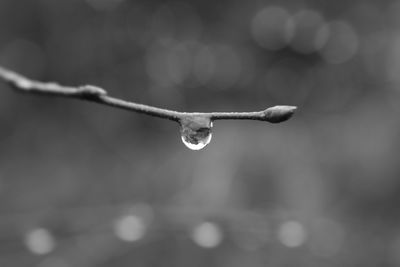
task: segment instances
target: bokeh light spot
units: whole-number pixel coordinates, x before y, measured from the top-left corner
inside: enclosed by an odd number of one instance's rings
[[[257,44],[264,48],[271,50],[277,50],[282,48],[288,44],[293,35],[293,22],[290,18],[288,11],[281,7],[275,6],[269,6],[259,11],[255,16],[252,21],[251,26],[251,32],[253,37]]]
[[[42,228],[38,228],[30,231],[25,235],[25,241],[24,239],[25,244],[30,251],[35,254],[42,255],[47,254],[53,251],[55,247],[56,244],[53,235],[46,229]]]
[[[318,31],[316,41],[316,46],[321,47],[320,52],[323,59],[327,62],[333,64],[338,64],[346,62],[354,56],[358,50],[359,45],[359,41],[358,36],[353,27],[348,23],[344,21],[334,21],[329,23],[322,26]]]
[[[195,243],[200,246],[206,248],[213,248],[217,246],[221,243],[222,239],[222,234],[221,230],[217,224],[209,222],[203,222],[194,228],[192,235],[192,238]]]
[[[307,236],[306,232],[302,224],[296,221],[285,221],[280,227],[278,231],[278,238],[281,243],[286,246],[292,248],[301,246],[306,240]]]
[[[128,242],[134,242],[139,240],[143,238],[146,233],[147,229],[147,228],[143,220],[143,219],[136,215],[128,215],[122,217],[117,220],[116,221],[114,225],[114,232],[117,237],[122,240]]]
[[[317,33],[319,28],[324,24],[324,20],[321,14],[316,11],[312,10],[306,10],[306,9],[298,12],[292,17],[294,29],[294,34],[290,44],[293,49],[301,53],[310,53],[314,52],[320,48],[316,44]]]

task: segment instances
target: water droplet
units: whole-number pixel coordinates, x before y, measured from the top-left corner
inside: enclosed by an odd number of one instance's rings
[[[185,118],[181,120],[181,138],[183,142],[189,149],[194,150],[199,150],[203,148],[210,143],[212,136],[212,132],[211,130],[213,125],[211,120],[209,118],[200,116]]]

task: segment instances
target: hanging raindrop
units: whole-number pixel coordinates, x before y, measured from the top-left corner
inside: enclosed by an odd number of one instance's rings
[[[194,150],[199,150],[203,148],[210,143],[212,136],[212,132],[211,130],[213,125],[211,120],[209,118],[200,116],[185,118],[180,121],[181,127],[180,131],[181,133],[181,138],[183,142],[189,149]]]

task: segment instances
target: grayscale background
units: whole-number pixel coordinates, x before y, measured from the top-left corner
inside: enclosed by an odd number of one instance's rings
[[[82,101],[17,93],[0,83],[0,266],[75,267],[165,267],[248,267],[283,266],[353,267],[400,266],[400,1],[240,0],[229,1],[29,0],[0,0],[0,64],[37,80],[58,82],[67,85],[91,84],[103,87],[113,96],[137,102],[180,111],[258,111],[274,105],[297,105],[299,110],[291,120],[277,125],[255,121],[216,121],[211,143],[201,151],[190,151],[181,143],[178,124],[168,121]]]

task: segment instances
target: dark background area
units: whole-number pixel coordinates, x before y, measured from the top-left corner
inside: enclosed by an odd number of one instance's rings
[[[270,1],[266,0],[230,1],[30,0],[19,1],[1,0],[0,5],[0,63],[31,78],[71,85],[91,84],[104,87],[110,95],[137,102],[180,111],[258,111],[274,105],[296,105],[300,109],[290,121],[277,125],[254,121],[217,121],[214,125],[212,142],[201,151],[190,151],[181,143],[178,124],[168,121],[80,101],[15,93],[4,83],[0,88],[0,266],[78,267],[83,266],[219,266],[223,267],[300,266],[400,266],[400,119],[400,1]]]

